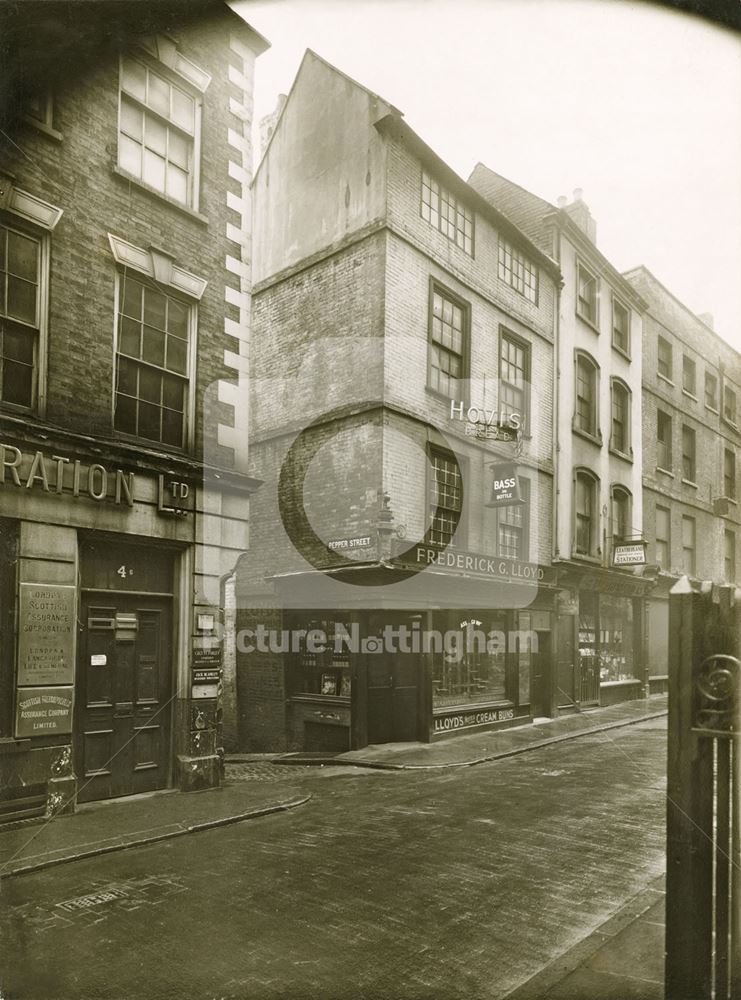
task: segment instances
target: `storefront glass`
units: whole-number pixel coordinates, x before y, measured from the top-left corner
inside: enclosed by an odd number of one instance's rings
[[[296,658],[297,668],[294,680],[294,694],[312,694],[330,697],[351,697],[350,653],[347,644],[337,637],[337,631],[343,636],[342,628],[349,634],[350,622],[339,622],[335,619],[316,619],[300,626],[307,629],[307,634],[299,639],[299,651]]]
[[[448,618],[443,629],[436,627],[436,633],[441,634],[441,642],[431,651],[433,666],[433,707],[504,701],[508,694],[507,671],[507,616],[503,613],[485,616],[464,618],[462,612],[457,612]]]
[[[633,656],[633,606],[631,598],[602,595],[600,599],[600,648],[599,653],[600,681],[605,682],[635,679]]]

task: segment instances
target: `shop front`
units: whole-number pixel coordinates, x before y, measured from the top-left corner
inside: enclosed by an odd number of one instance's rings
[[[254,615],[242,646],[241,702],[260,705],[273,724],[265,726],[264,742],[251,741],[251,748],[338,752],[372,744],[439,740],[464,731],[499,728],[523,723],[550,710],[552,671],[553,574],[550,568],[481,556],[479,572],[446,572],[445,567],[430,565],[404,589],[404,609],[384,591],[387,607],[371,607],[370,586],[344,590],[345,597],[354,592],[355,602],[343,608],[311,609],[296,607],[302,593],[316,592],[316,574],[276,580],[276,590],[290,607],[278,613],[272,628],[254,627],[261,615]],[[385,577],[391,589],[401,567],[371,563],[361,568],[367,579],[380,583]],[[275,730],[285,728],[285,742],[276,748]],[[460,604],[451,608],[451,593]]]
[[[605,705],[646,697],[648,693],[646,630],[647,598],[653,583],[628,571],[592,570],[574,566],[560,566],[558,570],[557,680],[556,707],[561,712],[597,705]]]
[[[167,476],[151,462],[120,452],[103,459],[100,446],[93,457],[84,445],[60,440],[53,448],[11,439],[0,443],[0,631],[2,706],[0,713],[0,821],[74,809],[76,803],[175,786],[187,789],[219,783],[218,726],[220,676],[211,686],[196,685],[193,664],[202,648],[218,653],[218,574],[207,577],[203,570],[211,547],[234,562],[237,554],[220,552],[218,526],[211,546],[196,544],[203,510],[224,510],[224,495],[210,491],[197,467],[171,462]]]

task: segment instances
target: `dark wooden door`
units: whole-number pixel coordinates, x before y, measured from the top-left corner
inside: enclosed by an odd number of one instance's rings
[[[534,717],[547,717],[553,714],[552,695],[552,647],[550,631],[537,631],[537,652],[533,652],[532,663],[531,686],[531,712]]]
[[[419,657],[410,653],[368,655],[367,675],[368,681],[368,742],[372,744],[378,743],[412,741],[417,739],[418,672]]]
[[[556,705],[561,708],[572,707],[576,704],[576,644],[575,639],[576,621],[574,615],[567,614],[558,616],[556,663],[556,686],[555,697]]]
[[[168,601],[143,597],[126,597],[110,594],[103,598],[83,598],[78,676],[75,744],[79,802],[143,792],[165,787],[168,781],[171,703],[171,609]]]

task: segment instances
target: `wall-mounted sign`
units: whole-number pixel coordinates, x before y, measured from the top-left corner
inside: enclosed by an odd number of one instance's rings
[[[15,736],[19,738],[63,734],[70,734],[72,730],[73,688],[69,687],[34,687],[17,689],[15,725]]]
[[[511,442],[516,441],[517,437],[517,431],[511,427],[496,425],[489,425],[478,422],[476,423],[465,423],[464,435],[475,437],[478,439]]]
[[[191,665],[193,670],[205,669],[214,670],[220,670],[222,663],[222,650],[220,646],[206,648],[194,647],[192,651]]]
[[[193,684],[191,690],[191,695],[192,699],[216,699],[218,695],[218,684],[214,683],[210,683],[208,684]]]
[[[169,515],[184,516],[194,511],[195,507],[195,491],[188,482],[173,479],[169,476],[162,475],[158,476],[158,513]]]
[[[490,498],[484,506],[493,507],[511,505],[522,503],[520,495],[518,479],[515,464],[494,465],[491,467],[492,481]]]
[[[419,545],[414,548],[411,558],[415,565],[423,564],[433,570],[443,569],[453,572],[472,573],[515,582],[526,583],[549,582],[555,580],[555,572],[551,567],[488,555],[451,549],[441,550],[436,548]],[[408,553],[405,560],[409,561],[410,557]]]
[[[21,583],[19,606],[18,680],[20,686],[72,683],[74,678],[75,598],[75,587],[66,585]]]
[[[57,455],[48,455],[41,451],[25,453],[16,447],[0,443],[0,485],[12,485],[25,489],[60,495],[82,496],[97,501],[109,501],[119,505],[134,506],[134,473],[125,471],[119,468],[111,470],[98,463],[84,465],[81,460]]]
[[[191,679],[193,684],[218,683],[221,679],[221,669],[193,669]]]
[[[642,565],[646,565],[646,541],[641,542],[621,543],[615,544],[613,548],[613,566],[621,566]]]
[[[327,547],[334,551],[345,551],[353,549],[363,549],[371,547],[371,536],[362,536],[358,537],[331,540],[327,543]]]
[[[483,708],[479,710],[471,711],[455,712],[443,715],[436,715],[433,721],[433,735],[456,731],[463,729],[512,721],[515,717],[515,708],[489,709]]]

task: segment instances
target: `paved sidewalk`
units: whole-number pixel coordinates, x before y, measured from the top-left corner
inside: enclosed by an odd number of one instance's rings
[[[660,876],[646,889],[631,900],[596,930],[508,996],[505,1000],[664,1000],[664,915],[665,909],[664,876]]]
[[[573,714],[497,731],[487,731],[448,737],[434,743],[409,742],[368,746],[362,749],[338,754],[295,753],[283,754],[272,759],[277,763],[291,765],[321,764],[346,765],[387,769],[427,769],[469,766],[514,755],[565,740],[665,716],[667,708],[667,695],[657,695],[649,698],[602,708],[589,709]]]
[[[0,830],[0,878],[42,869],[63,863],[168,839],[292,808],[308,801],[312,796],[282,783],[270,785],[250,782],[236,782],[219,788],[187,793],[171,790],[81,805],[73,815],[55,817],[49,820],[28,821]]]

